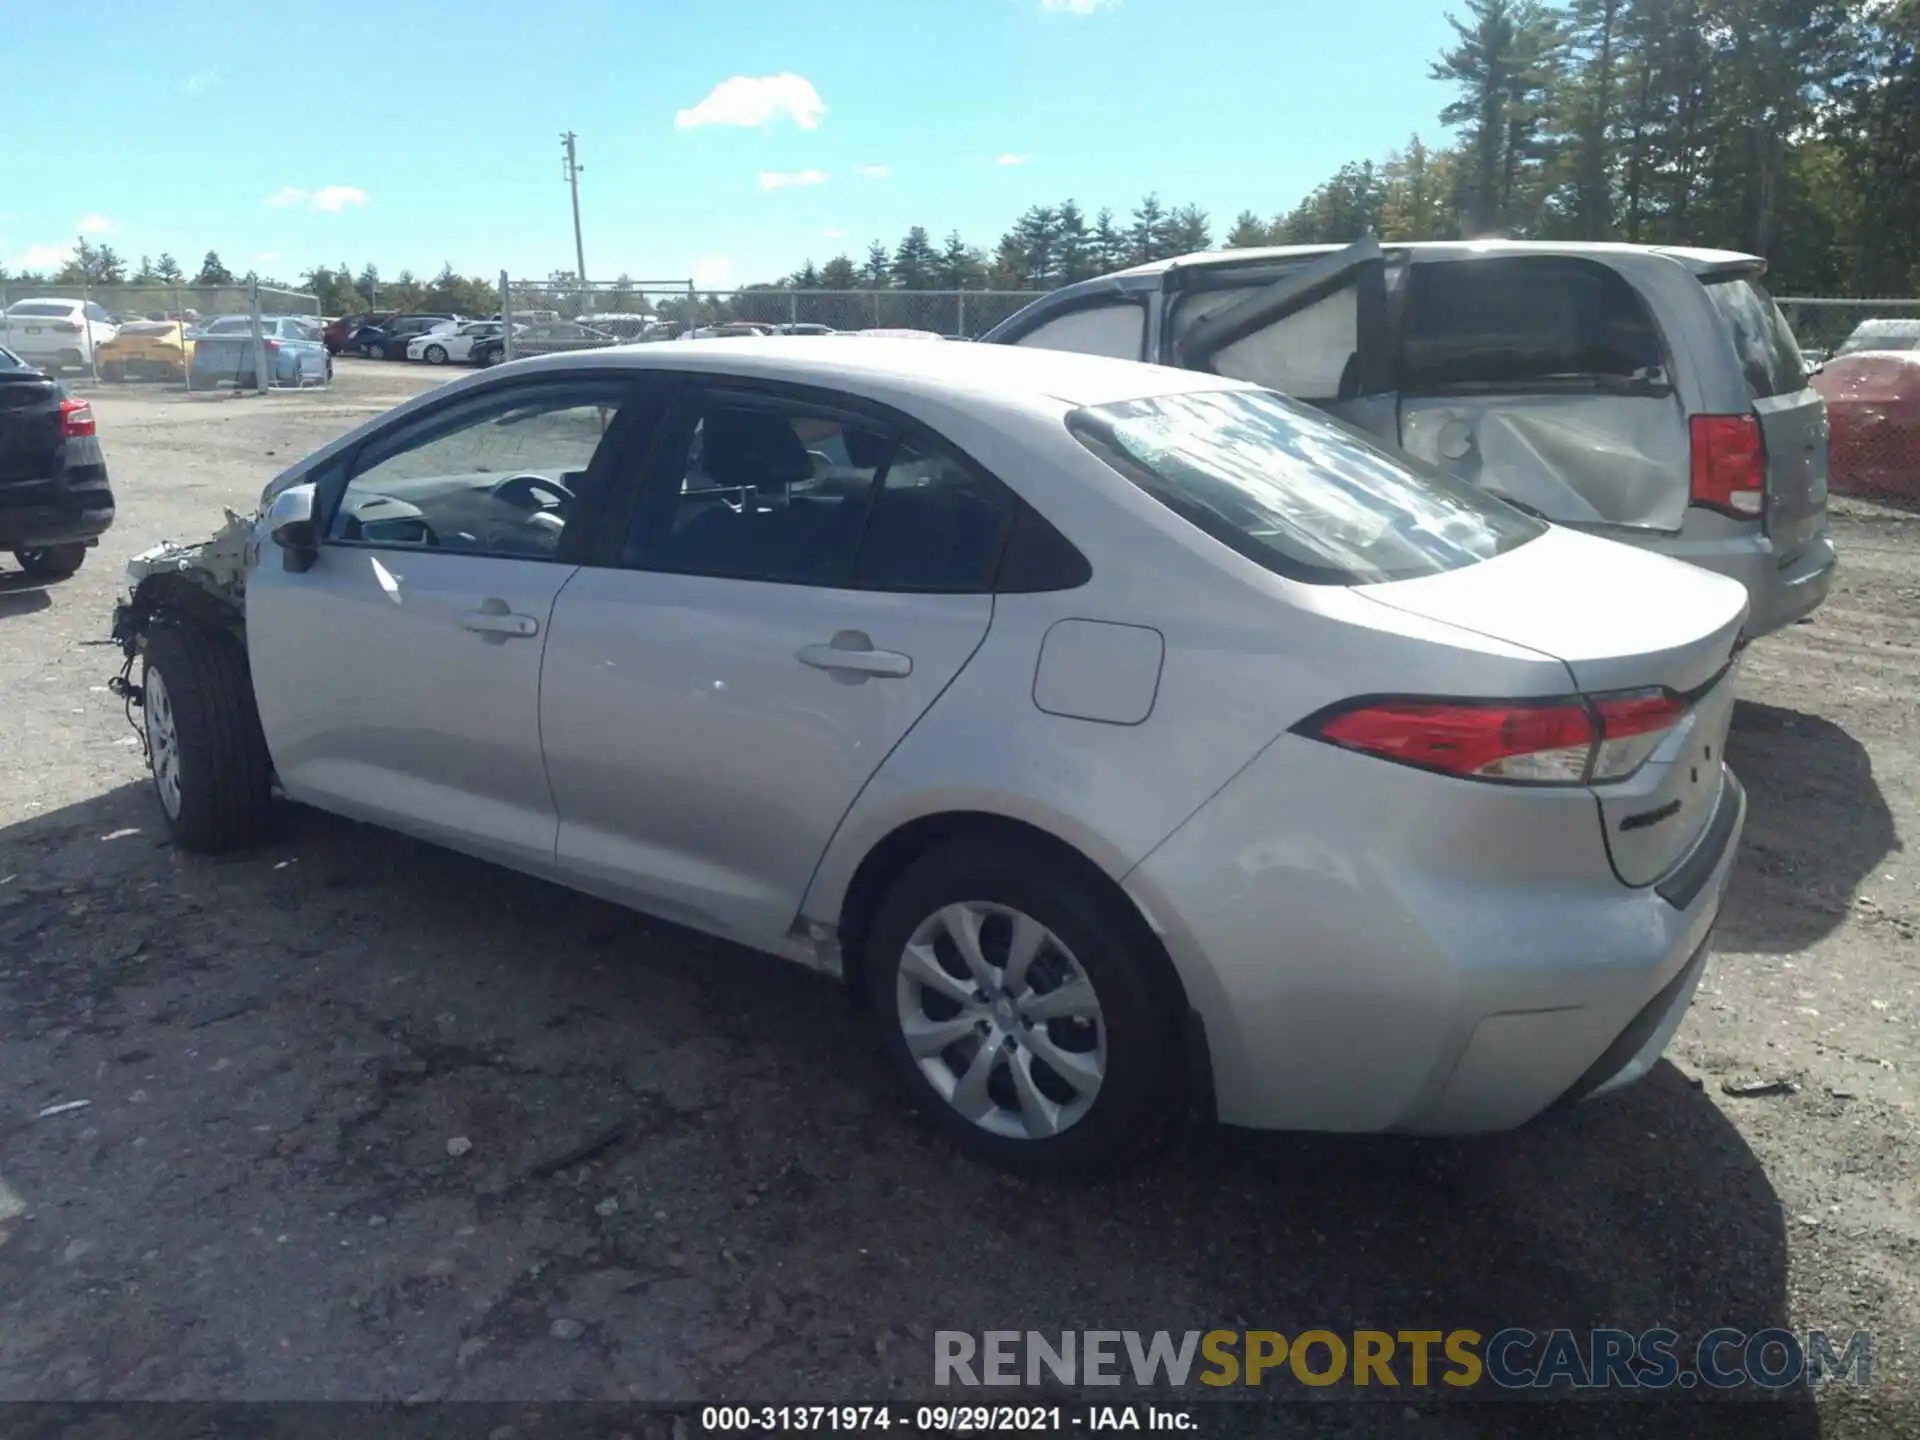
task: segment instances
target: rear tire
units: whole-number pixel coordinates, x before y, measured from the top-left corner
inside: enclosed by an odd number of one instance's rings
[[[271,816],[271,767],[240,642],[227,632],[199,626],[162,624],[147,635],[142,678],[144,718],[156,795],[174,841],[186,850],[215,854],[252,843],[265,835]]]
[[[914,1102],[962,1149],[1003,1168],[1031,1174],[1103,1173],[1164,1136],[1185,1100],[1182,997],[1149,933],[1090,867],[1075,866],[1045,847],[963,835],[915,860],[886,892],[867,935],[864,968],[885,1044]],[[970,924],[987,972],[973,969],[955,937]],[[1029,962],[1015,971],[1023,934]]]
[[[70,576],[82,567],[88,548],[85,544],[69,544],[14,550],[14,559],[29,576],[47,579],[62,579]]]
[[[102,380],[108,382],[123,382],[127,377],[127,372],[125,366],[119,363],[109,363],[102,366],[101,371]]]

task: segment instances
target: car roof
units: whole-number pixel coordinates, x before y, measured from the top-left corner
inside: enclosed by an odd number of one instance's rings
[[[693,346],[616,346],[588,352],[528,360],[528,369],[588,366],[666,370],[842,388],[884,399],[887,393],[926,395],[964,393],[977,398],[1019,404],[1043,396],[1068,406],[1095,405],[1152,395],[1260,387],[1216,375],[1071,352],[1032,348],[930,343],[924,340],[850,336],[800,337],[769,336],[737,339],[718,338]]]
[[[1742,252],[1695,247],[1653,246],[1618,242],[1482,240],[1380,242],[1384,251],[1406,251],[1416,256],[1434,259],[1462,259],[1494,255],[1542,255],[1603,258],[1611,256],[1656,254],[1679,261],[1697,273],[1731,266],[1765,268],[1764,258]],[[1346,247],[1336,244],[1317,244],[1204,251],[1147,262],[1113,273],[1125,276],[1159,274],[1173,268],[1196,266],[1236,266],[1272,260],[1313,258],[1335,253]]]

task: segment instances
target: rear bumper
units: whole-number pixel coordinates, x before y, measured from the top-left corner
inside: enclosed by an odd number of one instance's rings
[[[1293,765],[1243,775],[1128,875],[1124,884],[1166,945],[1206,1036],[1216,1113],[1221,1122],[1258,1128],[1460,1134],[1515,1128],[1572,1096],[1625,1084],[1653,1065],[1684,1014],[1736,855],[1747,802],[1730,772],[1702,838],[1655,886],[1628,888],[1612,878],[1597,825],[1587,832],[1508,808],[1500,829],[1462,825],[1459,861],[1406,842],[1440,806],[1480,804],[1478,796],[1450,797],[1411,772],[1357,757],[1320,779]],[[1558,847],[1560,876],[1525,872],[1529,857]],[[1275,821],[1296,808],[1313,817],[1311,830],[1276,834]],[[1379,815],[1408,815],[1407,825],[1383,828]]]
[[[69,466],[60,478],[10,482],[0,486],[0,549],[13,550],[92,541],[109,529],[114,520],[114,500],[103,463]],[[85,439],[71,444],[87,445]]]
[[[1763,536],[1693,542],[1681,539],[1653,541],[1646,547],[1742,582],[1749,593],[1750,609],[1745,635],[1752,640],[1794,623],[1813,613],[1827,599],[1837,567],[1837,552],[1825,528],[1806,550],[1785,566],[1780,565],[1771,540]]]

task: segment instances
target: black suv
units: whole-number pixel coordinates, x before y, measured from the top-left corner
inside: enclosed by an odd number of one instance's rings
[[[114,504],[92,410],[85,400],[71,397],[58,380],[0,348],[0,550],[9,550],[28,575],[62,579],[79,569],[87,551],[112,524]]]

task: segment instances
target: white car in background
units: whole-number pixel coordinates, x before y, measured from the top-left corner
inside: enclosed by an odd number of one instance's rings
[[[502,323],[497,321],[475,321],[455,326],[450,323],[441,328],[412,337],[407,343],[406,358],[410,361],[423,361],[437,365],[470,361],[472,348],[478,341],[495,337],[502,333]],[[526,327],[516,325],[516,333]]]
[[[91,368],[96,347],[113,339],[119,332],[105,308],[94,302],[60,298],[27,298],[11,304],[0,317],[0,343],[32,365],[51,370]]]

